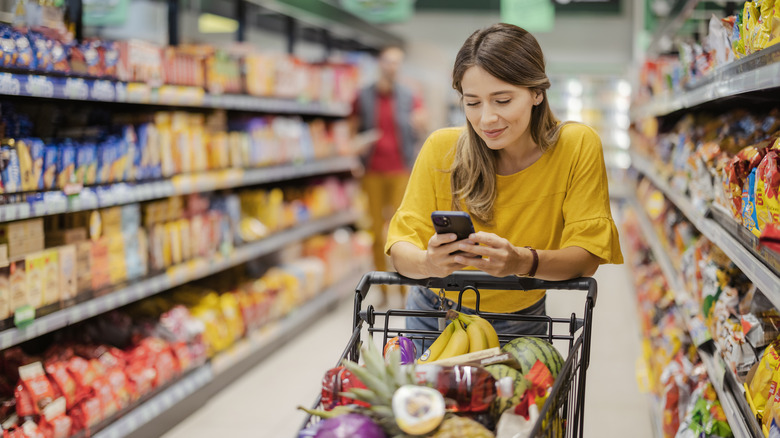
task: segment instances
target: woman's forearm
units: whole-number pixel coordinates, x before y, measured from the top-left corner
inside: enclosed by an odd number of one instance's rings
[[[585,249],[578,247],[570,247],[558,250],[538,250],[539,261],[535,278],[551,281],[557,281],[568,280],[574,278],[592,276],[596,271],[599,265],[599,259]],[[518,273],[525,274],[529,271]],[[526,266],[530,267],[530,262]]]
[[[404,276],[415,279],[428,278],[429,274],[426,268],[426,252],[422,250],[413,244],[408,242],[401,241],[394,244],[391,248],[390,253],[393,264],[397,272]]]

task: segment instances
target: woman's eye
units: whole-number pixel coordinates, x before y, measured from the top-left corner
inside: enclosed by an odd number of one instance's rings
[[[509,99],[505,99],[507,100],[497,100],[496,103],[501,104],[508,104],[511,100]]]
[[[468,102],[467,101],[466,106],[472,107],[475,106],[479,104],[479,102]]]

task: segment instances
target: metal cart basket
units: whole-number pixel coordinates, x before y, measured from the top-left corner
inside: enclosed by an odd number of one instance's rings
[[[357,362],[359,358],[362,331],[366,325],[369,336],[373,338],[375,333],[381,333],[383,346],[393,336],[404,336],[411,339],[422,340],[424,349],[439,336],[440,332],[425,330],[408,330],[404,327],[392,327],[390,317],[419,317],[444,318],[447,311],[391,310],[379,313],[370,305],[364,310],[362,306],[371,285],[402,285],[426,287],[434,291],[443,290],[460,292],[455,309],[460,311],[463,293],[476,293],[476,313],[490,321],[507,320],[544,322],[547,326],[547,333],[543,335],[532,335],[548,340],[568,341],[568,356],[559,374],[532,430],[531,437],[580,437],[583,433],[585,387],[590,350],[592,314],[597,296],[597,282],[591,278],[581,278],[573,280],[556,282],[511,276],[502,278],[494,277],[479,271],[459,271],[445,278],[411,279],[392,272],[370,272],[363,276],[356,288],[354,301],[353,332],[337,364],[345,358]],[[587,292],[582,319],[573,313],[567,318],[555,318],[548,316],[523,316],[515,314],[479,312],[479,289],[528,291],[533,290],[582,290]],[[524,334],[498,333],[501,344]],[[310,416],[305,419],[303,427],[309,427],[316,420]],[[320,408],[321,396],[318,396],[313,408]]]

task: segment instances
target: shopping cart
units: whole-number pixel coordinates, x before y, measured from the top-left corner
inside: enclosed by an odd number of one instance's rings
[[[488,320],[543,321],[547,326],[546,334],[539,336],[550,342],[556,340],[568,342],[568,356],[559,374],[532,430],[531,437],[581,437],[583,432],[585,385],[590,352],[592,313],[597,296],[597,282],[591,278],[582,278],[566,281],[549,281],[511,276],[499,278],[477,271],[459,271],[445,278],[411,279],[392,272],[370,272],[363,276],[355,291],[352,335],[337,364],[346,358],[358,362],[363,328],[367,323],[367,332],[372,340],[375,333],[382,333],[382,345],[395,335],[423,341],[423,350],[439,336],[440,332],[424,330],[409,330],[399,327],[391,327],[390,317],[419,317],[444,318],[447,311],[391,310],[379,313],[370,304],[365,311],[361,307],[371,285],[394,285],[423,286],[433,290],[460,291],[455,310],[460,310],[464,293],[476,293],[476,312]],[[573,312],[569,318],[555,318],[548,316],[523,316],[511,314],[479,312],[480,290],[587,290],[583,318],[579,318]],[[523,334],[498,333],[502,344]],[[310,415],[305,419],[302,429],[311,425],[317,420]],[[320,409],[321,395],[314,404],[313,409]]]

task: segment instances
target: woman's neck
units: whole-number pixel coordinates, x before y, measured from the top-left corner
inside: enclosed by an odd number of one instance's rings
[[[542,152],[538,145],[532,139],[529,134],[527,138],[523,138],[521,142],[505,148],[498,151],[497,171],[499,175],[510,175],[526,169],[532,165],[541,158]]]

